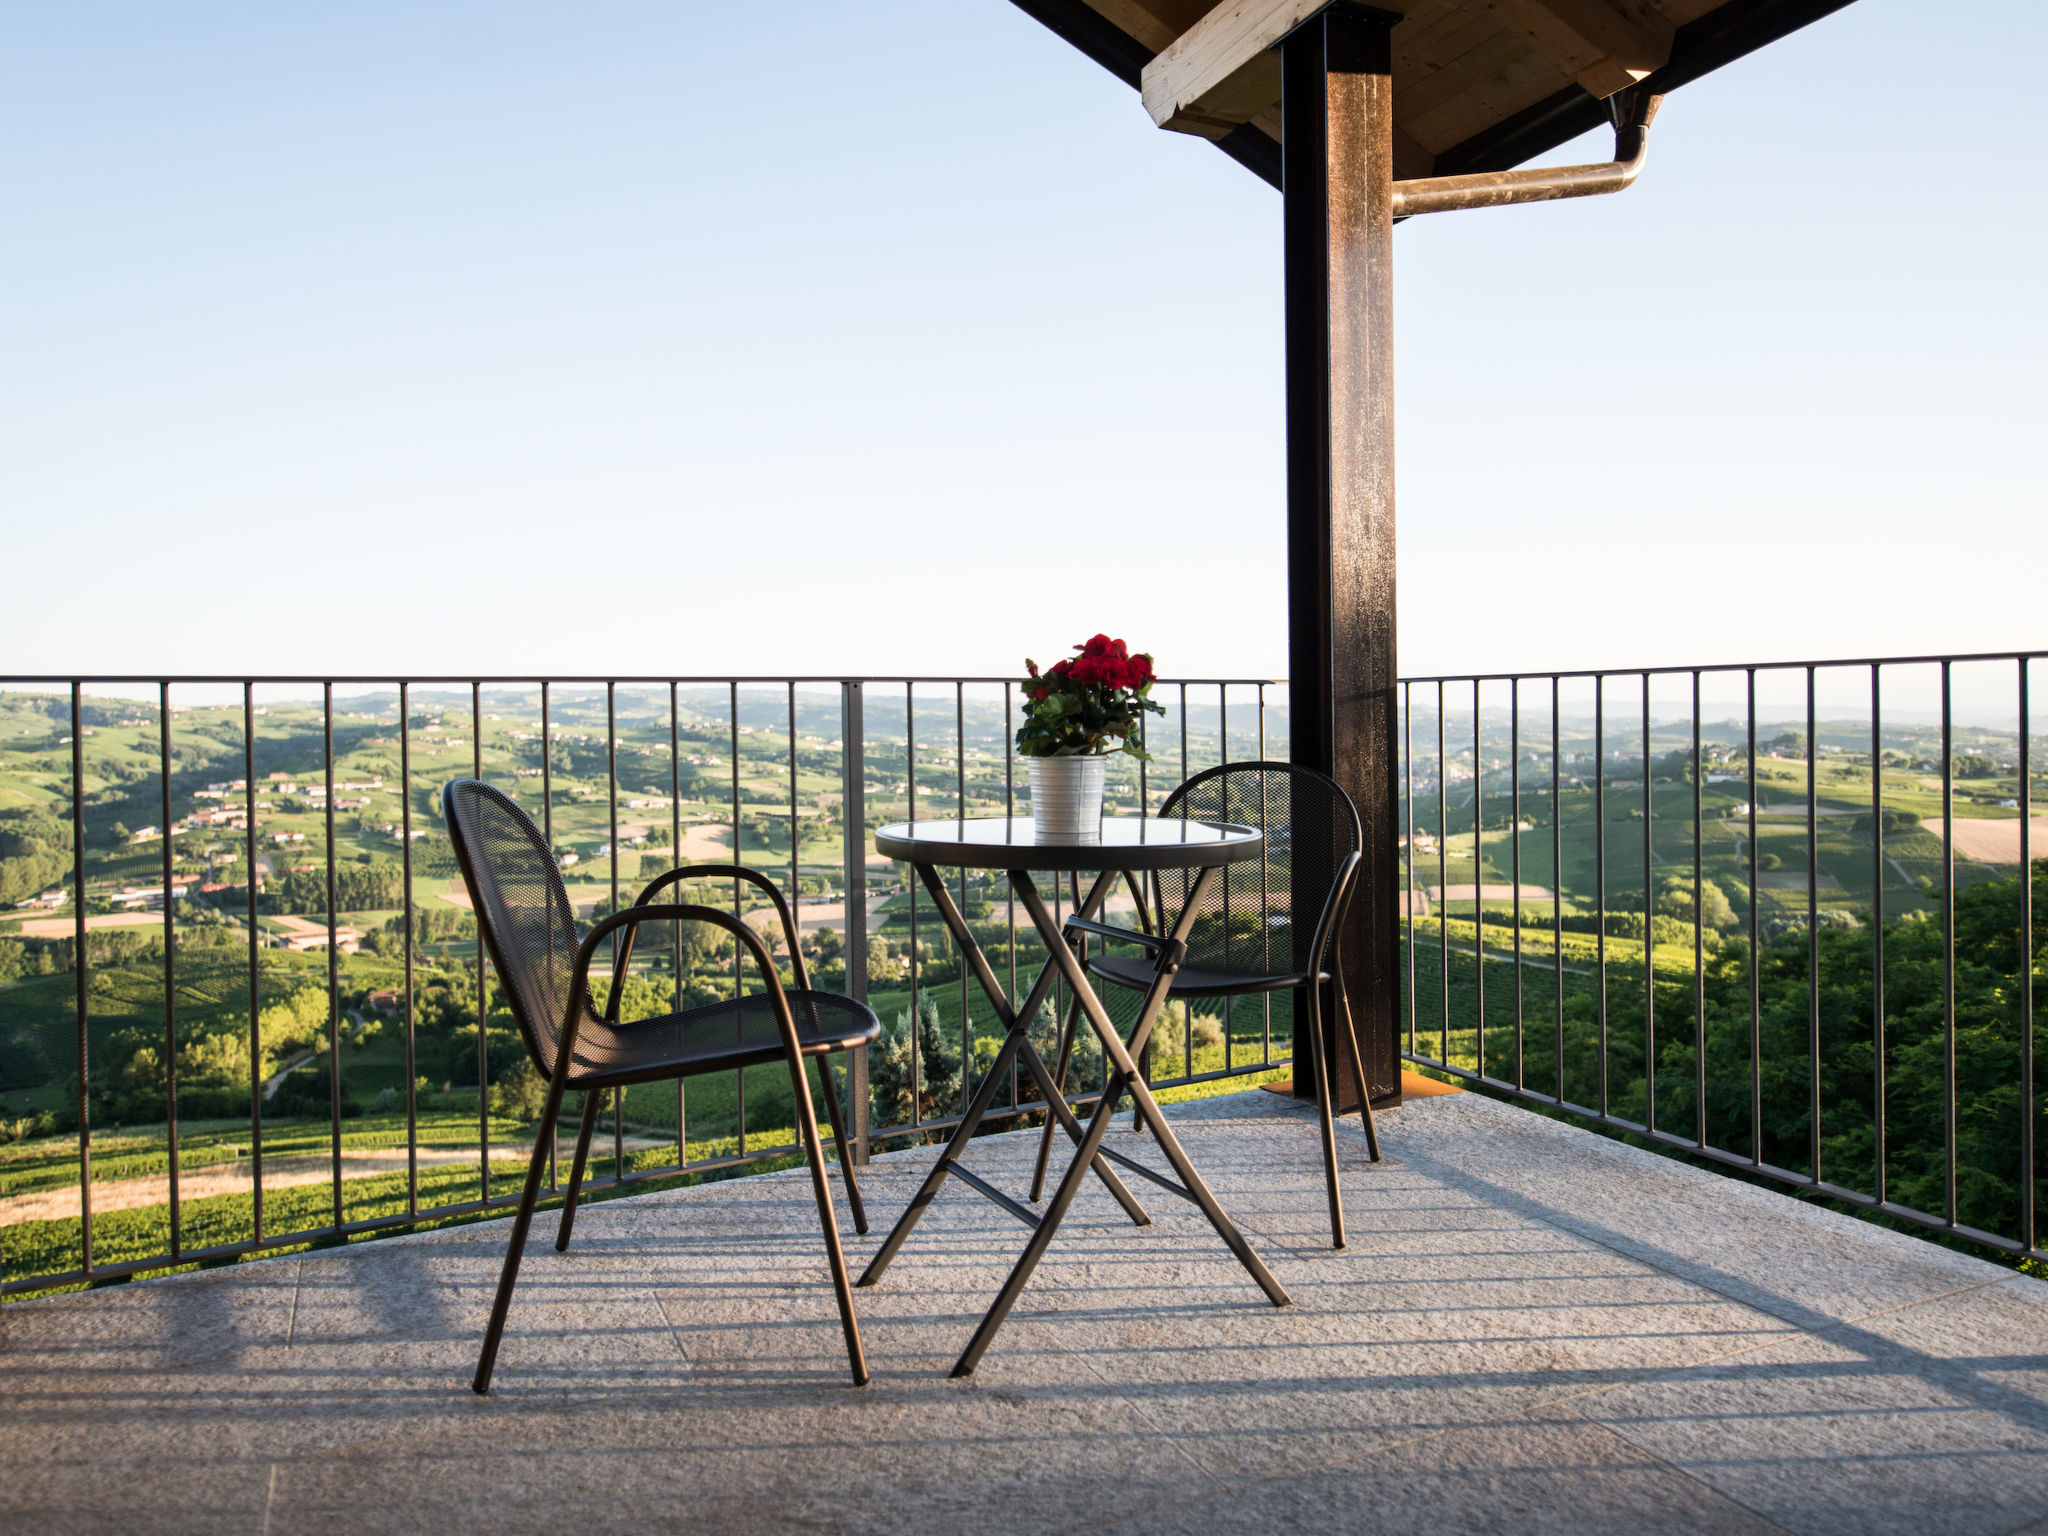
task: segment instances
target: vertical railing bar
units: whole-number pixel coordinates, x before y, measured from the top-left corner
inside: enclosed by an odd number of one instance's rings
[[[1807,861],[1808,1038],[1809,1060],[1809,1160],[1812,1180],[1819,1183],[1823,1176],[1821,1155],[1820,1020],[1817,830],[1817,774],[1818,752],[1816,696],[1816,669],[1810,664],[1805,669],[1806,695]]]
[[[795,684],[793,679],[786,682],[786,702],[789,761],[790,859],[790,901],[797,930],[797,941],[800,946],[802,927],[800,908],[801,892],[797,722]]]
[[[610,908],[614,912],[619,911],[619,871],[622,855],[618,822],[616,680],[608,679],[605,684],[607,723],[607,770]],[[613,1136],[614,1144],[613,1183],[619,1183],[626,1175],[623,1141],[623,1106],[626,1089],[621,1086],[613,1090]],[[616,931],[610,939],[612,986],[623,988],[625,978],[620,972],[621,938]]]
[[[1758,784],[1756,754],[1756,668],[1746,668],[1747,828],[1747,892],[1749,923],[1750,1107],[1751,1164],[1761,1167],[1763,1160],[1763,1124],[1762,1119],[1758,888],[1757,814]]]
[[[1703,1148],[1706,1144],[1706,1046],[1704,1012],[1703,829],[1703,775],[1701,725],[1701,676],[1697,668],[1691,672],[1691,731],[1694,948],[1693,957],[1694,1085],[1694,1140]]]
[[[1525,1089],[1524,997],[1520,845],[1521,825],[1520,808],[1519,677],[1510,678],[1511,748],[1511,864],[1514,985],[1513,992],[1513,1037],[1515,1057],[1514,1084],[1518,1093]]]
[[[960,1114],[965,1115],[975,1084],[971,1087],[974,1067],[968,967],[964,952],[958,958],[962,1064],[960,1083]],[[954,684],[956,712],[956,801],[958,817],[964,821],[967,816],[965,775],[964,682],[956,679]],[[963,921],[967,921],[968,886],[966,869],[962,867],[956,875],[957,903],[961,910]]]
[[[1260,933],[1270,955],[1272,943],[1272,892],[1268,888],[1272,882],[1272,868],[1263,853],[1260,857]],[[1260,1049],[1260,1066],[1267,1067],[1274,1065],[1274,995],[1267,990],[1260,993],[1260,1028],[1266,1037]],[[1266,683],[1260,684],[1260,762],[1266,762]],[[1260,808],[1266,806],[1266,776],[1260,773]],[[1194,1071],[1194,1056],[1188,1057],[1188,1071]]]
[[[1413,683],[1403,682],[1403,695],[1405,856],[1404,861],[1406,881],[1404,902],[1407,994],[1408,1056],[1413,1057],[1418,1049],[1416,961],[1417,951],[1414,801],[1413,746]]]
[[[922,1075],[921,1046],[921,969],[918,952],[918,881],[906,876],[904,882],[908,896],[910,1009],[909,1020],[911,1075],[911,1126],[922,1125],[921,1101]],[[908,820],[916,821],[916,774],[914,708],[914,683],[905,681],[906,799]]]
[[[1595,741],[1594,745],[1596,877],[1596,1006],[1598,1041],[1597,1104],[1603,1118],[1609,1111],[1609,1038],[1606,927],[1604,784],[1605,780],[1604,713],[1604,672],[1594,674],[1595,706]]]
[[[1946,1222],[1952,1226],[1957,1221],[1956,1144],[1957,1120],[1956,1093],[1955,882],[1954,848],[1952,662],[1941,661],[1941,708],[1943,855],[1942,919],[1943,927],[1942,1051],[1944,1095],[1944,1190]]]
[[[245,680],[243,687],[244,750],[245,873],[249,937],[248,982],[251,1084],[250,1118],[251,1154],[252,1239],[260,1243],[264,1232],[261,1118],[263,1079],[261,1071],[259,921],[256,869],[256,837],[253,730],[253,681]]]
[[[1888,1200],[1888,1032],[1886,1024],[1885,975],[1886,936],[1884,910],[1885,855],[1882,786],[1881,668],[1873,663],[1870,669],[1871,707],[1871,769],[1874,900],[1872,904],[1873,965],[1872,976],[1874,1193],[1880,1205]]]
[[[670,708],[670,801],[672,840],[670,854],[671,868],[684,865],[680,827],[679,721],[678,683],[672,678],[668,685]],[[679,1014],[684,1006],[681,924],[677,921],[671,925],[671,959],[674,981],[672,1007]],[[686,1078],[675,1079],[677,1123],[676,1136],[677,1167],[688,1167],[686,1131]],[[687,898],[679,889],[669,899],[681,902]]]
[[[486,959],[482,927],[482,916],[477,914],[476,956],[477,1024],[477,1061],[480,1173],[482,1198],[490,1199],[488,1069],[487,1019],[488,1013]],[[480,681],[472,678],[472,775],[482,781]]]
[[[543,823],[544,839],[548,842],[550,859],[556,857],[552,837],[552,799],[551,776],[552,743],[551,724],[551,686],[548,680],[542,680],[541,686],[542,764],[543,796]]]
[[[1191,766],[1189,743],[1187,684],[1183,682],[1178,685],[1179,736],[1180,740],[1180,782],[1184,784],[1190,776]],[[1062,982],[1057,992],[1058,1004],[1057,1016],[1064,1020],[1066,1016],[1066,1002],[1064,986]],[[1059,887],[1055,880],[1055,911],[1059,906]],[[1182,808],[1182,820],[1186,820],[1187,815],[1185,803]],[[1105,1055],[1105,1076],[1107,1069],[1107,1059]],[[1166,919],[1162,910],[1161,921]],[[1137,1122],[1134,1115],[1134,1129]]]
[[[174,844],[171,785],[171,702],[169,681],[159,684],[159,730],[164,968],[164,1005],[167,1138],[170,1251],[174,1257],[183,1251],[177,1097],[178,1086],[175,990],[175,942],[173,886]]]
[[[551,686],[549,680],[542,679],[540,684],[543,808],[543,835],[549,861],[559,870],[559,863],[552,835],[552,798],[551,775],[552,742],[551,723]],[[551,1143],[549,1157],[549,1189],[559,1188],[556,1161],[556,1147]],[[569,914],[573,929],[573,903]]]
[[[1227,682],[1219,681],[1219,763],[1230,763],[1227,718]],[[1226,1070],[1234,1070],[1233,1000],[1226,995],[1223,999],[1223,1030]],[[1192,1073],[1192,1008],[1184,1003],[1182,1010],[1184,1045],[1182,1058],[1184,1075]],[[1230,931],[1232,884],[1230,866],[1219,871],[1218,883],[1222,890],[1225,942]],[[1150,1049],[1149,1042],[1139,1066],[1150,1082]],[[1261,774],[1262,798],[1264,780]]]
[[[72,786],[74,973],[78,1066],[79,1162],[81,1225],[81,1271],[89,1277],[93,1272],[93,1215],[91,1202],[89,1008],[89,952],[84,871],[86,832],[83,814],[83,735],[82,680],[72,680],[70,690]]]
[[[409,681],[399,682],[398,704],[401,754],[400,777],[403,906],[401,915],[404,988],[404,1048],[406,1065],[407,1175],[408,1214],[418,1215],[418,1151],[415,992],[415,912],[413,874],[409,740]],[[545,729],[543,741],[545,759]]]
[[[1476,675],[1473,680],[1473,754],[1474,758],[1473,793],[1475,927],[1475,1070],[1482,1078],[1485,1074],[1485,1043],[1486,1015],[1484,935],[1483,762],[1482,685]]]
[[[330,1095],[333,1218],[335,1228],[342,1227],[345,1218],[342,1183],[341,1110],[342,1042],[338,952],[338,882],[336,873],[333,702],[333,682],[323,682],[323,721],[325,793],[326,883],[328,933],[327,956],[330,1027]],[[481,1013],[479,1018],[480,1046],[482,1025]]]
[[[1651,676],[1646,670],[1642,675],[1643,763],[1643,905],[1644,931],[1642,957],[1644,969],[1644,1003],[1645,1123],[1653,1133],[1657,1126],[1656,1081],[1656,1040],[1654,975],[1654,925],[1653,770],[1651,703]]]
[[[1564,963],[1561,926],[1563,896],[1562,873],[1561,740],[1561,680],[1557,674],[1551,674],[1551,807],[1553,830],[1553,942],[1555,1057],[1556,1097],[1561,1104],[1565,1098],[1565,1060]]]
[[[732,861],[735,866],[743,866],[740,811],[740,766],[737,680],[729,680],[729,740],[731,755],[731,839]],[[744,1069],[734,1069],[738,1154],[744,1158],[747,1151],[747,1132]],[[735,941],[733,971],[735,999],[744,995],[744,948]],[[736,876],[733,881],[732,904],[735,918],[742,921],[742,881]]]
[[[1436,689],[1436,715],[1437,733],[1436,778],[1438,821],[1437,843],[1439,858],[1439,880],[1437,890],[1437,914],[1440,945],[1439,990],[1440,994],[1439,1043],[1438,1060],[1449,1062],[1448,1040],[1450,1019],[1447,896],[1447,862],[1448,822],[1446,793],[1447,773],[1445,684],[1439,680]]]
[[[1004,777],[1006,818],[1015,818],[1014,789],[1013,683],[1005,681],[1004,686]],[[1003,881],[1006,894],[1008,938],[1008,995],[1014,1000],[1017,996],[1017,933],[1015,917],[1015,890],[1009,881]],[[1017,1064],[1014,1055],[1010,1066],[1009,1105],[1015,1108],[1020,1102]]]
[[[793,928],[792,942],[799,950],[802,942],[803,924],[801,909],[800,832],[798,801],[798,760],[795,683],[793,678],[785,680],[788,745],[790,869],[789,898]],[[829,1062],[820,1059],[819,1066],[821,1092],[832,1088]],[[790,959],[793,980],[797,956],[793,950]]]
[[[2017,801],[2020,820],[2020,934],[2019,963],[2021,1030],[2021,1117],[2020,1146],[2021,1178],[2020,1241],[2030,1253],[2036,1248],[2035,1216],[2033,928],[2030,769],[2029,733],[2030,717],[2029,661],[2022,657],[2017,661],[2018,675],[2017,699],[2019,732]]]
[[[841,681],[842,725],[841,744],[844,907],[846,929],[843,970],[845,995],[857,1003],[866,1004],[869,998],[866,852],[865,721],[863,683],[850,679]],[[866,1165],[871,1158],[871,1101],[868,1046],[858,1046],[848,1053],[844,1077],[850,1155],[855,1165]],[[836,1091],[828,1081],[825,1091]]]
[[[1190,773],[1190,765],[1188,735],[1187,698],[1187,685],[1181,682],[1178,687],[1181,772],[1181,782],[1185,783]]]

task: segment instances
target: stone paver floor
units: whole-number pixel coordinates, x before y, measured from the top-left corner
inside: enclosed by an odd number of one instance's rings
[[[1256,1090],[1171,1110],[1192,1155],[1297,1303],[1269,1307],[1192,1208],[1138,1184],[1156,1224],[1137,1231],[1092,1184],[974,1380],[946,1373],[1025,1238],[1011,1217],[956,1186],[945,1192],[879,1290],[856,1292],[875,1381],[850,1387],[804,1174],[769,1175],[588,1207],[566,1258],[538,1223],[490,1399],[466,1389],[507,1227],[502,1221],[0,1308],[0,1499],[8,1530],[27,1532],[698,1532],[1373,1531],[2048,1533],[2048,1285],[1468,1095],[1417,1099],[1382,1120],[1387,1162],[1370,1166],[1354,1126],[1343,1147],[1352,1247],[1328,1250],[1312,1113]],[[858,1273],[935,1152],[929,1148],[878,1158],[865,1175],[874,1232],[847,1240]],[[970,1164],[1021,1195],[1035,1141],[1010,1135],[976,1142]]]

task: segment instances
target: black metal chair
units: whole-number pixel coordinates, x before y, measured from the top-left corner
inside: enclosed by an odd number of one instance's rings
[[[817,1056],[835,1142],[857,1231],[868,1230],[828,1055],[877,1040],[881,1026],[870,1008],[842,996],[811,990],[791,911],[772,882],[740,866],[706,865],[675,868],[647,885],[631,907],[605,918],[579,939],[573,911],[542,833],[509,797],[477,780],[457,779],[443,787],[443,810],[484,939],[534,1064],[550,1082],[473,1386],[479,1395],[487,1391],[565,1093],[585,1092],[583,1113],[556,1246],[566,1252],[598,1111],[606,1090],[783,1060],[787,1063],[854,1381],[866,1383],[866,1367],[805,1067],[805,1058]],[[761,973],[765,989],[735,999],[620,1023],[620,992],[639,924],[700,921],[728,931]],[[745,879],[766,891],[779,915],[797,985],[784,989],[766,948],[751,928],[726,912],[698,905],[649,904],[660,889],[685,878]],[[604,1014],[592,1008],[588,970],[605,940],[624,929]]]
[[[1328,985],[1360,1095],[1360,1115],[1372,1162],[1381,1158],[1341,964],[1341,939],[1362,856],[1362,826],[1355,807],[1343,788],[1317,770],[1282,762],[1228,763],[1193,776],[1171,793],[1159,815],[1262,827],[1267,836],[1263,860],[1227,866],[1210,886],[1168,993],[1169,1001],[1193,1001],[1295,990],[1306,999],[1306,1031],[1297,1020],[1296,1041],[1306,1033],[1316,1088],[1334,1248],[1346,1246],[1336,1156],[1334,1075],[1324,1047],[1323,990]],[[1166,871],[1153,876],[1152,916],[1139,895],[1140,919],[1149,934],[1171,932],[1193,888],[1195,871]],[[1085,962],[1091,974],[1120,988],[1143,991],[1153,983],[1155,959],[1095,954]],[[1063,1091],[1076,1020],[1070,1009],[1055,1075]],[[1041,1181],[1053,1129],[1049,1122],[1039,1164]],[[1314,912],[1312,928],[1298,920]]]

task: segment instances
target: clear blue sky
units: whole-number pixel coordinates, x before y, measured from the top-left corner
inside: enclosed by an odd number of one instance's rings
[[[1279,196],[1204,144],[1152,129],[1134,94],[1001,0],[775,4],[42,4],[0,10],[0,486],[9,574],[4,670],[1001,672],[1103,627],[1154,650],[1165,672],[1276,676],[1285,666]],[[2044,109],[1987,62],[2048,54],[2048,6],[1976,0],[1953,40],[1946,7],[1865,0],[1668,101],[1642,182],[1620,198],[1412,220],[1397,232],[1402,670],[1642,664],[2044,644]],[[1604,158],[1594,139],[1557,158]]]

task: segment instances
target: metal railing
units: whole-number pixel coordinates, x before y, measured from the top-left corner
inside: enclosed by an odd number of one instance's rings
[[[492,983],[480,940],[423,923],[429,907],[456,922],[433,790],[461,772],[500,780],[531,807],[564,860],[597,829],[605,899],[631,900],[624,845],[662,819],[675,862],[744,862],[785,882],[795,908],[839,898],[840,961],[819,979],[878,1006],[896,1059],[879,1118],[870,1119],[871,1053],[856,1053],[847,1084],[856,1149],[942,1134],[958,1123],[989,1028],[913,882],[869,871],[869,829],[905,813],[1019,813],[1015,680],[996,678],[263,678],[0,677],[0,770],[34,813],[69,829],[36,926],[67,936],[0,935],[45,969],[0,995],[0,1200],[0,1290],[11,1295],[499,1210],[513,1203],[492,1154],[524,1156],[491,1107],[510,1066],[492,1061]],[[2034,672],[2048,652],[1409,678],[1402,685],[1403,1055],[1495,1092],[2000,1252],[2039,1258],[2041,1101],[2035,1085]],[[350,1037],[346,836],[397,846],[399,943],[380,960],[394,984],[402,1093],[372,1132],[347,1129]],[[1124,760],[1108,791],[1112,808],[1153,811],[1175,783],[1214,761],[1286,754],[1284,683],[1210,679],[1167,683],[1152,768]],[[615,1098],[607,1188],[742,1169],[793,1151],[750,1072],[701,1138],[682,1084],[668,1110]],[[1291,1027],[1284,995],[1224,1016],[1220,1056],[1201,1064],[1188,1011],[1166,1087],[1285,1068]],[[188,1111],[210,1092],[179,1081],[196,1014],[216,1024],[245,1008],[246,1146]],[[345,759],[396,752],[398,801],[387,832],[366,815],[344,828]],[[87,908],[153,895],[108,888],[147,859],[156,885],[150,953],[127,948]],[[475,1103],[422,1089],[423,1043],[475,1030]],[[318,992],[319,1038],[266,1077],[265,1008]],[[991,955],[1013,984],[1037,939],[993,889]],[[140,1118],[100,1067],[118,1025],[129,1053],[162,1111]],[[193,846],[228,839],[241,884],[179,875]],[[294,1065],[325,1097],[310,1119],[271,1107]],[[257,871],[300,846],[283,826],[308,819],[325,847],[311,866]],[[23,1149],[60,1152],[63,1181],[24,1177]],[[115,817],[147,812],[154,835],[117,846]],[[1043,1112],[1014,1081],[995,1123]],[[245,1169],[246,1205],[218,1198],[223,1164]],[[992,920],[963,870],[954,899]],[[275,784],[301,780],[301,810],[283,811]],[[677,997],[686,983],[680,943],[669,964]],[[132,1204],[139,1171],[161,1196]],[[725,850],[698,858],[685,829]],[[288,886],[318,909],[291,915]],[[947,1049],[926,1049],[932,1015]]]
[[[65,938],[7,934],[46,974],[0,992],[0,1230],[0,1295],[47,1289],[510,1208],[516,1179],[493,1175],[493,1157],[528,1155],[491,1104],[517,1066],[491,1054],[518,1038],[492,1026],[494,981],[446,856],[435,790],[461,773],[496,780],[529,807],[568,869],[602,795],[601,894],[614,908],[638,889],[621,862],[665,818],[666,860],[743,863],[775,875],[802,921],[808,902],[839,900],[840,963],[819,973],[823,984],[876,1004],[908,1069],[907,1116],[871,1122],[869,1051],[853,1052],[847,1087],[856,1160],[875,1142],[928,1138],[955,1125],[975,1087],[976,1041],[987,1034],[957,960],[957,1105],[936,1103],[924,1020],[952,1006],[953,980],[919,935],[941,934],[913,881],[876,893],[866,857],[872,825],[905,813],[1018,813],[1026,807],[1013,747],[1017,682],[1001,678],[101,677],[0,677],[0,772],[19,768],[24,797],[69,830],[69,864],[23,929],[65,928]],[[672,1108],[614,1095],[609,1176],[593,1171],[593,1190],[733,1170],[792,1154],[790,1127],[749,1119],[748,1092],[775,1088],[753,1070],[732,1076],[729,1115],[693,1144],[690,1100],[706,1079],[677,1084]],[[1285,755],[1284,729],[1269,740],[1269,682],[1209,679],[1166,682],[1152,768],[1125,758],[1108,792],[1112,808],[1150,812],[1187,773],[1230,756]],[[388,1114],[363,1116],[345,1075],[368,1027],[347,1004],[361,969],[391,983],[399,1039]],[[1257,1006],[1256,1033],[1225,1027],[1220,1060],[1199,1068],[1191,1017],[1169,1086],[1284,1068],[1271,1003]],[[314,991],[323,1019],[282,1071],[267,1056],[265,1011]],[[475,1032],[473,1112],[451,1077],[437,1094],[421,1073],[430,1037],[455,1039]],[[381,930],[359,933],[343,915],[380,908],[374,852],[345,857],[342,844],[396,847],[398,914]],[[245,1055],[246,1132],[223,1130],[220,1051]],[[869,909],[880,898],[884,928],[908,934],[886,977],[871,975]],[[325,1096],[312,1118],[275,1107],[294,1070]],[[1010,981],[1038,941],[1010,906],[1004,916]],[[155,934],[145,950],[111,935],[135,930],[119,912],[90,911],[118,901],[142,907]],[[1013,1079],[996,1123],[1043,1112]],[[379,774],[342,764],[396,753],[397,804]],[[104,1065],[110,1045],[140,1087],[119,1101]],[[152,888],[113,890],[138,864],[153,840]],[[27,1176],[25,1153],[56,1148],[65,1171]],[[212,1051],[209,1087],[180,1081],[197,1049]],[[667,976],[679,1002],[691,978],[678,937]],[[309,866],[289,866],[305,835],[307,819],[325,847]],[[203,859],[209,875],[238,863],[240,884],[180,873]],[[120,843],[116,814],[158,820]],[[727,847],[716,858],[693,856],[686,831]],[[636,956],[634,971],[658,982],[661,958]],[[234,1200],[216,1190],[224,1165],[239,1179]],[[374,966],[342,957],[360,945],[380,949]],[[66,734],[53,744],[34,735],[39,717]],[[818,832],[839,854],[805,857]],[[68,1011],[51,1001],[69,965]]]
[[[2035,1080],[2036,883],[2033,801],[2044,738],[2031,709],[2043,652],[1416,678],[1402,682],[1402,820],[1405,860],[1404,1054],[1412,1061],[1588,1122],[2001,1252],[2040,1259],[2038,1152],[2044,1107]]]

